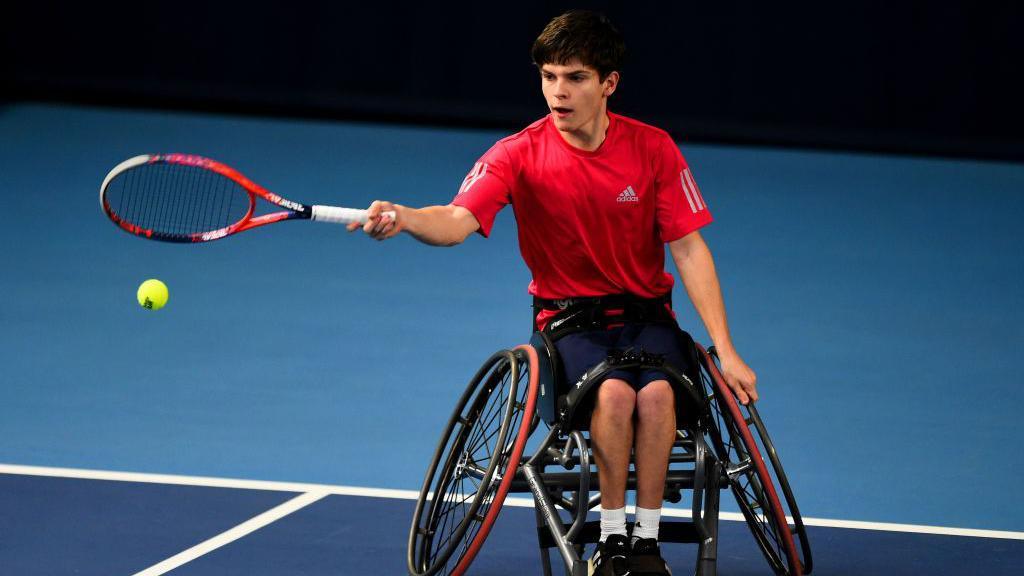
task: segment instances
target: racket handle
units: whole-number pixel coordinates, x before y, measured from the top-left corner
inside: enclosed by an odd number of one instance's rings
[[[330,223],[347,224],[355,222],[363,224],[367,221],[367,210],[320,205],[313,205],[311,208],[311,219]],[[393,221],[396,217],[395,211],[385,211],[382,215],[389,216]]]

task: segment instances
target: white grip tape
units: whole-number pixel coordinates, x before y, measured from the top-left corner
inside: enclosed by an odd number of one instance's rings
[[[330,223],[347,224],[355,222],[362,224],[366,222],[367,218],[367,210],[320,205],[314,205],[311,209],[311,219]],[[386,211],[382,214],[395,220],[395,211]]]

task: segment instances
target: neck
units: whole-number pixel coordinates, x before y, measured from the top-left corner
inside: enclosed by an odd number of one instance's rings
[[[593,120],[586,123],[574,130],[569,131],[559,132],[563,139],[572,146],[590,152],[597,150],[605,140],[610,122],[606,107],[602,107],[601,111],[597,114]]]

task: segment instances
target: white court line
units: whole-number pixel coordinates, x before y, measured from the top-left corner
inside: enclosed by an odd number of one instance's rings
[[[812,518],[804,517],[803,521],[806,526],[813,526],[837,528],[942,535],[1000,539],[1024,540],[1024,532],[987,530],[920,525]],[[662,511],[663,516],[686,518],[691,518],[691,510],[665,507]],[[517,498],[509,498],[504,502],[505,506],[534,507],[533,499]],[[746,522],[741,513],[721,511],[719,515],[721,520]],[[635,513],[634,506],[630,505],[626,507],[629,514]],[[787,516],[787,520],[792,523],[792,517]]]
[[[218,535],[177,554],[159,563],[137,573],[133,576],[159,576],[210,552],[230,543],[317,501],[327,496],[325,492],[309,492],[300,495],[244,522]]]
[[[0,463],[0,473],[55,477],[177,485],[294,492],[321,492],[329,494],[417,500],[419,492],[410,490],[380,489],[304,483],[254,480],[128,472],[4,464]]]
[[[242,489],[247,489],[358,496],[413,500],[418,499],[418,491],[300,483],[141,473],[0,464],[0,473],[82,479],[87,479]],[[976,529],[905,524],[826,519],[804,517],[804,525],[839,528],[971,537],[1018,540],[1024,540],[1024,532]],[[529,498],[511,497],[506,499],[505,505],[520,507],[533,507],[533,500]],[[690,517],[690,511],[665,507],[662,515],[676,517]],[[741,513],[721,512],[720,519],[730,521],[744,521]]]

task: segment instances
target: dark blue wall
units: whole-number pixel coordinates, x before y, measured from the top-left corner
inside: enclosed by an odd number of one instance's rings
[[[4,95],[7,99],[48,99],[310,116],[427,122],[515,129],[545,112],[529,57],[529,45],[547,20],[571,5],[555,2],[476,3],[464,2],[425,3],[410,7],[392,3],[288,2],[251,1],[243,3],[139,4],[100,8],[91,4],[13,6],[3,21]],[[679,139],[827,146],[861,149],[1024,159],[1023,91],[1016,81],[1024,53],[1024,8],[1013,2],[897,2],[851,1],[814,3],[584,2],[607,12],[625,33],[630,57],[614,108],[668,128]]]

